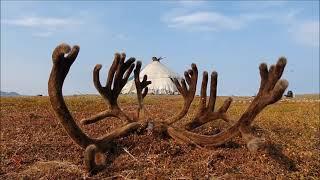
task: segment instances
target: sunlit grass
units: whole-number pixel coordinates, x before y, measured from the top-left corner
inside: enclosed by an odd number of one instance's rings
[[[168,157],[164,153],[156,154],[151,150],[149,154],[159,158],[159,173],[163,175],[167,172],[173,173],[171,177],[178,172],[184,175],[197,173],[201,176],[209,172],[215,176],[220,176],[228,172],[231,178],[235,178],[239,175],[231,169],[235,166],[241,170],[244,176],[253,177],[249,172],[256,172],[254,176],[263,178],[269,176],[283,178],[288,177],[295,178],[317,178],[320,166],[319,140],[320,136],[319,127],[320,101],[300,101],[296,102],[290,101],[278,102],[264,109],[254,121],[253,126],[261,130],[261,134],[277,147],[279,147],[284,156],[277,159],[262,152],[255,155],[248,153],[240,137],[233,140],[240,145],[239,149],[222,148],[193,150],[189,153],[185,153],[177,157]],[[68,161],[82,169],[82,150],[73,143],[55,117],[49,101],[49,97],[1,97],[1,159],[1,174],[24,172],[28,172],[34,168],[34,163],[46,161]],[[87,96],[66,96],[65,100],[71,112],[77,120],[93,115],[108,108],[107,104],[101,96],[93,95]],[[179,111],[183,104],[183,99],[179,96],[147,96],[144,103],[154,119],[161,120],[171,117]],[[87,133],[97,136],[120,126],[123,122],[113,119],[109,119],[94,125],[82,127]],[[253,97],[236,97],[228,111],[233,122],[237,121],[250,104],[249,99]],[[137,107],[137,101],[135,95],[121,95],[118,100],[119,104],[124,111],[134,113]],[[137,150],[145,146],[149,148],[150,144],[146,143],[145,136],[134,136],[135,148],[130,150],[139,158],[145,158],[146,150]],[[223,152],[223,160],[213,160],[224,164],[216,164],[215,168],[197,172],[198,167],[206,167],[209,159],[217,152]],[[131,168],[120,164],[127,162],[133,165],[138,163],[134,160],[125,158],[121,156],[111,165],[122,169],[119,173]],[[187,116],[176,124],[181,124],[192,119],[198,108],[199,97],[196,97]],[[296,171],[287,170],[283,164],[279,163],[283,157],[291,159],[297,167]],[[142,169],[135,169],[132,178],[139,177],[148,172],[147,164],[141,164]],[[157,140],[151,144],[156,147],[166,146],[162,152],[167,152],[167,144],[162,144],[167,141],[170,146],[175,146],[173,141]],[[199,131],[212,127],[228,127],[223,121],[211,122]],[[318,95],[303,95],[293,99],[317,100]],[[216,108],[220,107],[226,97],[217,97]],[[102,178],[111,172],[107,171],[98,177]],[[176,169],[160,169],[165,165]],[[196,155],[196,151],[201,151],[201,155]],[[244,103],[238,100],[247,99]],[[189,161],[195,164],[184,164]],[[272,174],[266,174],[262,172],[269,172]],[[234,159],[236,155],[239,159]],[[181,169],[177,164],[181,164]],[[80,178],[74,174],[75,178]],[[258,159],[260,163],[256,164]],[[64,171],[56,171],[62,173]]]

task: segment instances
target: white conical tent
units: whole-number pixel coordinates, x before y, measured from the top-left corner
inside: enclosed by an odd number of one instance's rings
[[[178,91],[175,85],[171,80],[170,78],[177,78],[180,82],[181,78],[177,73],[176,73],[172,71],[165,66],[159,61],[161,60],[154,60],[149,64],[141,71],[140,75],[140,79],[142,80],[144,75],[148,75],[148,80],[152,82],[148,87],[148,93],[151,94],[176,94],[179,92]],[[134,80],[132,77],[127,83],[122,90],[122,94],[125,94],[136,93],[136,89],[135,85]]]

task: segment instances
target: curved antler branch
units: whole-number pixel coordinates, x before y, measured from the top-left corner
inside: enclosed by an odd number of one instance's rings
[[[283,94],[288,86],[288,80],[280,79],[282,75],[287,61],[285,57],[280,57],[276,65],[271,65],[268,72],[267,65],[263,62],[259,67],[261,79],[260,87],[256,97],[254,99],[250,105],[247,109],[242,115],[239,120],[240,125],[239,129],[244,139],[247,143],[248,148],[250,148],[254,150],[258,148],[258,143],[260,143],[260,140],[252,135],[250,126],[255,118],[265,107],[278,101],[282,98]]]
[[[259,66],[260,71],[261,81],[259,92],[247,109],[235,124],[226,130],[218,134],[211,136],[201,135],[187,131],[167,126],[167,133],[173,138],[182,143],[195,144],[203,146],[214,146],[221,145],[240,133],[247,144],[248,150],[257,150],[264,139],[254,137],[251,132],[251,124],[257,115],[267,106],[280,100],[285,90],[288,86],[288,82],[285,80],[280,80],[286,64],[286,59],[282,56],[278,61],[276,65],[272,65],[268,71],[267,65],[263,63]],[[216,99],[217,73],[213,72],[211,75],[211,85],[209,102],[206,107],[206,90],[208,78],[207,72],[204,72],[201,90],[201,97],[198,112],[195,118],[192,122],[186,125],[186,129],[192,129],[212,120],[220,118],[228,121],[227,115],[225,114],[231,103],[231,98],[227,99],[217,112],[214,112],[214,108]],[[184,85],[177,84],[177,88],[182,91],[181,95],[186,96]]]
[[[107,151],[112,146],[111,142],[115,139],[125,136],[135,131],[145,125],[134,122],[128,124],[115,130],[108,134],[97,139],[91,138],[85,133],[81,130],[72,116],[65,103],[62,93],[62,87],[65,79],[69,71],[71,66],[75,60],[79,52],[79,46],[75,46],[71,49],[69,45],[65,44],[61,44],[54,49],[52,57],[53,64],[48,83],[48,92],[50,100],[51,105],[58,119],[74,142],[84,149],[86,149],[85,154],[85,162],[89,171],[90,172],[98,167],[98,165],[95,161],[93,157],[98,153]],[[95,71],[98,72],[102,68],[96,65]],[[97,83],[99,79],[95,78],[95,83]],[[104,116],[101,113],[100,116]],[[99,88],[99,84],[94,84],[98,85]],[[128,76],[126,76],[123,80]],[[129,65],[130,63],[126,64]]]
[[[136,67],[134,71],[134,79],[137,93],[138,105],[137,114],[137,118],[139,119],[141,110],[145,110],[144,107],[143,103],[143,99],[144,99],[148,92],[148,85],[151,84],[151,81],[147,81],[147,75],[145,75],[144,74],[143,79],[141,82],[140,79],[141,65],[142,65],[141,61],[138,61],[136,65]],[[147,113],[146,110],[145,113]],[[149,113],[148,114],[149,116]]]
[[[196,91],[197,82],[198,76],[198,70],[196,64],[192,64],[190,69],[189,70],[184,72],[185,79],[182,79],[181,81],[181,85],[178,80],[179,79],[172,79],[178,90],[183,97],[184,99],[184,104],[182,110],[175,116],[165,121],[166,124],[170,125],[183,118],[187,113],[194,98]],[[187,86],[188,83],[188,88]],[[187,85],[186,83],[187,81]]]
[[[222,119],[227,122],[229,122],[230,121],[228,116],[226,112],[230,106],[231,102],[232,102],[232,98],[227,98],[224,102],[224,103],[216,112],[214,111],[215,107],[217,90],[217,79],[218,75],[215,71],[211,73],[210,95],[208,104],[206,104],[207,94],[206,96],[208,77],[208,73],[204,70],[203,77],[201,88],[201,92],[200,103],[198,111],[194,119],[190,122],[185,125],[185,129],[190,130],[194,129],[213,120]]]
[[[50,102],[53,109],[60,122],[64,127],[71,138],[80,146],[84,148],[93,143],[93,140],[86,135],[78,126],[75,122],[64,101],[62,94],[62,89],[63,83],[68,73],[71,66],[75,60],[79,52],[80,48],[79,46],[75,46],[71,49],[69,45],[65,44],[61,44],[55,48],[52,55],[53,65],[49,79],[48,86],[48,93],[50,98]]]
[[[110,107],[110,110],[101,112],[87,119],[81,120],[81,123],[85,125],[89,124],[94,123],[107,117],[116,117],[120,119],[124,120],[128,122],[133,122],[133,119],[127,116],[120,108],[117,101],[118,97],[121,92],[134,68],[135,58],[130,58],[125,62],[126,54],[124,53],[120,54],[116,53],[114,57],[114,61],[109,70],[106,86],[104,88],[101,84],[99,75],[102,64],[97,64],[93,71],[93,81],[95,86],[97,90],[107,103]]]
[[[97,114],[89,118],[85,119],[84,119],[80,121],[82,125],[86,125],[90,124],[95,123],[105,118],[109,117],[113,117],[125,120],[127,120],[127,115],[123,113],[124,112],[116,109],[114,110],[107,110],[100,112]]]
[[[259,67],[261,79],[260,87],[256,97],[255,97],[250,105],[241,117],[240,119],[243,124],[250,125],[254,119],[266,106],[274,103],[281,99],[282,96],[284,92],[288,86],[288,81],[286,80],[280,80],[281,77],[286,64],[286,60],[284,57],[280,57],[276,65],[271,65],[268,72],[267,65],[263,62]]]
[[[120,93],[122,88],[123,88],[134,68],[134,66],[135,58],[129,58],[125,63],[126,54],[124,53],[120,54],[116,53],[114,57],[113,63],[110,68],[108,74],[107,82],[105,87],[102,87],[99,79],[99,71],[101,67],[100,65],[97,65],[94,71],[93,70],[94,74],[93,76],[95,85],[98,91],[107,101],[111,108],[119,108],[118,106],[117,99]]]

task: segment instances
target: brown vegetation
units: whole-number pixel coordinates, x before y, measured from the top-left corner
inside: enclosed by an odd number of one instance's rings
[[[241,138],[235,138],[230,142],[216,148],[198,148],[178,144],[175,140],[171,139],[164,140],[156,136],[146,134],[140,135],[135,134],[116,140],[113,153],[107,153],[107,168],[93,177],[98,179],[116,176],[120,179],[127,178],[193,178],[215,177],[232,178],[260,178],[273,177],[307,178],[316,179],[319,175],[320,169],[319,116],[320,102],[295,102],[287,101],[278,103],[268,108],[259,115],[253,125],[256,135],[266,138],[267,148],[254,152],[248,151]],[[5,98],[1,97],[1,134],[0,179],[18,179],[25,177],[52,179],[76,179],[84,177],[86,173],[83,163],[83,150],[76,145],[69,137],[63,128],[56,119],[51,109],[48,97],[27,97]],[[105,109],[105,104],[103,98],[96,96],[67,96],[66,102],[76,120],[84,119]],[[147,96],[144,102],[150,113],[155,115],[159,121],[163,120],[175,113],[182,107],[183,101],[177,96]],[[125,122],[111,118],[88,126],[82,126],[85,132],[94,137],[111,131]],[[227,127],[227,123],[218,120],[205,125],[195,131],[208,135],[214,134]],[[125,112],[134,112],[137,107],[135,97],[129,96],[120,96],[119,102]],[[233,102],[228,111],[231,119],[235,119],[245,110],[249,103],[241,103]],[[189,114],[178,125],[191,121],[197,110],[198,100],[191,105]],[[216,104],[220,107],[226,98],[218,96]],[[126,153],[125,148],[133,157]]]

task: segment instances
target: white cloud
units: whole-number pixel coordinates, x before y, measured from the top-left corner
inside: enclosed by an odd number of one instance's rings
[[[166,23],[168,27],[178,29],[189,31],[211,31],[234,30],[238,30],[246,27],[252,22],[264,20],[274,19],[279,16],[277,13],[267,12],[240,12],[237,14],[230,15],[226,14],[213,10],[208,11],[207,1],[178,1],[178,6],[165,13],[162,17],[162,21]],[[253,2],[229,3],[233,5],[238,4],[249,4],[253,6],[260,6],[265,8],[275,6],[282,6],[287,2],[283,1],[277,2],[260,2],[262,3]]]
[[[49,32],[38,32],[31,34],[35,37],[41,37],[42,38],[51,36],[53,33],[52,31],[47,31]]]
[[[305,18],[303,20],[299,14],[305,10],[301,8],[290,8],[286,11],[267,11],[262,9],[277,7],[282,7],[288,2],[284,1],[270,1],[261,3],[249,2],[239,3],[248,5],[261,7],[259,12],[255,11],[241,11],[237,14],[230,15],[218,12],[213,10],[209,11],[202,11],[197,8],[188,7],[188,8],[183,7],[173,9],[162,16],[162,21],[170,28],[193,32],[196,31],[213,31],[217,32],[222,31],[231,31],[240,30],[249,26],[256,22],[260,22],[265,21],[271,25],[269,26],[275,25],[282,26],[284,30],[289,31],[289,34],[294,41],[299,44],[305,46],[319,47],[319,22]],[[193,4],[193,1],[185,3]]]
[[[217,12],[211,11],[197,11],[199,12],[187,13],[183,13],[179,14],[180,12],[175,14],[175,13],[168,14],[164,16],[163,21],[171,28],[181,29],[191,31],[211,31],[232,30],[238,30],[247,26],[250,22],[266,19],[270,19],[275,16],[271,14],[259,14],[255,13],[247,14],[242,14],[235,16],[228,16]]]
[[[118,33],[120,34],[115,34],[114,37],[115,39],[120,40],[129,40],[129,38],[126,34]]]
[[[304,21],[306,22],[301,22],[297,23],[291,28],[289,32],[290,32],[296,42],[300,43],[302,45],[314,47],[319,47],[319,21]]]
[[[181,0],[177,1],[179,5],[183,6],[184,7],[189,7],[202,6],[206,4],[206,1],[200,0]]]
[[[83,22],[73,18],[64,18],[50,17],[30,16],[24,16],[26,17],[7,19],[1,20],[1,24],[23,28],[29,28],[35,31],[30,35],[37,37],[42,37],[42,38],[51,36],[52,35],[56,32],[62,29],[66,30],[78,25],[84,24]]]
[[[296,43],[304,46],[315,47],[319,47],[319,24],[320,26],[319,21],[307,19],[301,19],[299,15],[301,15],[299,13],[303,12],[303,9],[296,9],[288,12],[286,16],[283,16],[279,21],[279,17],[278,19],[278,23],[284,25],[287,29],[291,37]],[[273,21],[275,21],[274,18]]]
[[[255,10],[255,11],[259,10],[272,9],[277,8],[281,8],[287,4],[287,1],[282,1],[278,0],[272,1],[268,0],[270,1],[242,1],[238,3],[235,3],[234,5],[241,9],[250,10]]]
[[[77,25],[82,24],[82,23],[76,20],[69,18],[63,18],[45,17],[21,17],[23,18],[11,19],[7,19],[3,20],[4,25],[5,24],[19,26],[24,27],[43,28],[56,28],[68,25]]]
[[[221,14],[214,12],[196,12],[191,14],[176,16],[171,18],[168,23],[169,23],[168,27],[181,28],[185,28],[191,30],[215,30],[215,31],[223,29],[238,29],[242,27],[244,23],[240,21],[235,18],[225,16]]]

